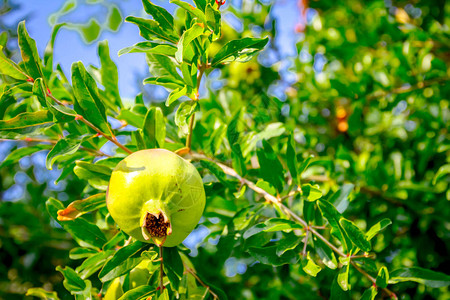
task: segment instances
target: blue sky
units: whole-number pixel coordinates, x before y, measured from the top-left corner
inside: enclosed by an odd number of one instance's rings
[[[113,32],[105,30],[101,33],[99,40],[108,40],[112,59],[117,63],[119,70],[119,87],[122,97],[129,98],[134,98],[138,90],[136,82],[137,78],[144,78],[148,71],[143,54],[129,54],[118,57],[117,52],[121,49],[143,40],[139,35],[137,26],[123,22],[117,32]],[[11,0],[11,3],[20,5],[19,9],[3,17],[4,22],[11,25],[22,19],[26,19],[26,25],[30,35],[36,40],[39,52],[42,55],[51,34],[52,27],[49,23],[49,16],[59,10],[67,2],[63,0]],[[98,67],[99,63],[97,53],[97,42],[88,45],[84,43],[79,33],[72,29],[62,28],[58,35],[55,43],[54,62],[60,63],[67,76],[70,77],[70,68],[72,63],[80,60],[86,65],[91,64]],[[90,18],[95,18],[101,23],[105,22],[108,9],[113,4],[118,6],[122,12],[124,18],[129,15],[140,16],[145,16],[140,0],[111,0],[107,1],[95,0],[78,0],[76,9],[59,18],[57,22],[86,23]],[[290,56],[295,55],[295,39],[299,36],[294,33],[295,26],[299,19],[299,11],[296,0],[277,0],[271,13],[276,17],[279,37],[278,43],[282,45],[281,49],[284,55]],[[172,12],[176,6],[167,1],[153,0],[155,4],[160,5]],[[239,5],[243,0],[227,1]]]

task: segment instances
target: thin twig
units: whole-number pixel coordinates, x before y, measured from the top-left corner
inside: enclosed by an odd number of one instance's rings
[[[87,120],[82,116],[81,115],[77,115],[76,120],[78,119],[98,133],[100,135],[104,137],[108,140],[110,141],[126,152],[130,154],[134,153],[133,152],[120,143],[114,136],[114,138],[109,136],[96,127],[96,126]]]
[[[306,235],[304,244],[302,252],[302,256],[305,257],[306,257],[306,253],[308,241],[310,232],[309,227],[309,225],[306,229]]]
[[[164,286],[163,278],[164,276],[163,263],[163,245],[159,246],[160,258],[160,285],[159,283],[160,294],[164,293],[163,292]]]
[[[189,273],[204,287],[210,292],[214,299],[219,299],[218,295],[213,292],[210,287],[201,280],[195,272],[195,271],[190,268],[185,264],[183,263],[186,270]]]
[[[82,122],[92,129],[100,135],[104,137],[113,143],[126,152],[130,154],[133,153],[133,152],[120,143],[113,134],[111,131],[112,136],[111,137],[105,133],[103,132],[93,124],[80,115],[75,116],[75,120],[78,120]],[[47,93],[47,97],[48,96],[59,105],[64,105],[64,103],[62,102],[51,94],[52,93]]]

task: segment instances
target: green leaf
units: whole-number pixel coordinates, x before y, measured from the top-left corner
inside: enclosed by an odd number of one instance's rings
[[[200,160],[200,163],[202,167],[206,168],[221,182],[226,185],[230,187],[234,185],[230,185],[231,180],[229,179],[227,179],[227,175],[225,173],[215,162],[208,160]]]
[[[269,183],[268,182],[261,179],[260,179],[256,182],[256,186],[262,189],[268,193],[272,195],[276,195],[276,189]]]
[[[297,169],[298,164],[296,154],[294,143],[295,141],[292,134],[289,137],[287,145],[286,154],[286,160],[288,167],[290,173],[293,180],[298,185],[300,181],[299,181]]]
[[[142,1],[143,3],[144,9],[148,14],[152,15],[153,19],[164,29],[173,31],[174,29],[174,21],[173,17],[168,11],[163,8],[152,3],[148,0],[144,0]]]
[[[203,11],[205,11],[206,5],[208,0],[194,0],[194,2],[197,8],[198,8]]]
[[[175,101],[181,97],[187,94],[187,87],[185,86],[182,88],[178,88],[172,91],[169,95],[165,103],[166,106],[168,107]]]
[[[137,113],[131,111],[127,109],[122,109],[121,108],[120,113],[117,117],[118,120],[123,120],[127,122],[129,124],[137,128],[141,128],[142,125],[144,121],[144,116],[141,115]]]
[[[151,41],[155,39],[160,40],[167,41],[176,44],[178,41],[179,37],[174,31],[165,29],[160,26],[158,22],[154,20],[149,20],[130,16],[125,19],[125,21],[136,24],[139,28],[140,32],[140,35],[146,39]]]
[[[318,265],[314,263],[314,261],[310,258],[309,253],[308,253],[306,258],[304,258],[301,260],[302,268],[307,274],[311,276],[316,277],[318,273],[322,270]]]
[[[386,288],[388,284],[389,278],[389,273],[386,267],[384,266],[381,268],[380,269],[376,279],[376,285],[381,288]]]
[[[188,121],[197,109],[198,105],[198,101],[185,101],[187,102],[182,102],[178,108],[175,115],[175,123],[180,129],[183,133],[183,134],[187,134],[188,132]]]
[[[146,146],[143,138],[143,134],[142,129],[138,129],[140,130],[133,131],[131,132],[132,138],[132,143],[137,146],[138,150],[142,150],[146,149]]]
[[[151,296],[156,295],[156,291],[155,287],[147,285],[144,285],[130,290],[123,294],[118,300],[127,300],[146,299],[151,298]]]
[[[55,40],[58,33],[61,28],[67,24],[65,23],[62,23],[58,24],[53,27],[51,36],[50,40],[47,45],[44,52],[44,60],[45,70],[48,72],[52,72],[53,68],[53,52]]]
[[[319,186],[317,185],[312,186],[311,184],[305,184],[301,186],[302,194],[304,196],[305,196],[307,201],[313,202],[321,198],[322,196],[322,191],[321,191]]]
[[[321,240],[315,237],[313,238],[314,244],[314,248],[317,254],[321,259],[324,264],[329,268],[331,269],[335,269],[338,267],[338,263],[334,254],[332,250]]]
[[[183,263],[176,247],[169,247],[168,249],[166,246],[163,250],[163,259],[164,263],[163,265],[166,273],[170,281],[172,286],[177,290],[179,286],[180,281],[183,276],[184,268]]]
[[[152,42],[144,41],[146,42],[140,42],[132,46],[121,49],[118,53],[118,56],[129,53],[141,53],[156,54],[174,57],[177,50],[177,47],[174,46],[169,44],[164,44]]]
[[[166,127],[162,110],[158,107],[151,107],[148,111],[143,124],[143,137],[147,148],[161,148],[164,146],[166,133]]]
[[[283,235],[283,237],[277,244],[276,254],[279,256],[283,255],[286,251],[293,250],[300,244],[302,239],[301,237],[296,235],[296,234],[292,232],[285,235]]]
[[[349,291],[343,291],[339,284],[338,283],[338,275],[340,274],[337,274],[332,281],[331,286],[330,300],[348,300],[352,299]]]
[[[67,266],[64,268],[60,267],[62,266],[58,266],[57,265],[56,270],[60,272],[64,277],[63,286],[72,294],[79,295],[83,295],[89,297],[90,295],[91,286],[91,282],[90,281],[81,279],[77,273],[71,268]]]
[[[188,3],[184,2],[180,0],[171,0],[170,3],[173,3],[179,6],[184,9],[190,14],[194,17],[198,18],[199,20],[205,24],[206,24],[206,19],[205,15],[200,9],[195,7]]]
[[[351,249],[351,242],[348,237],[345,231],[340,227],[339,220],[341,219],[341,215],[332,204],[326,201],[319,200],[317,203],[323,215],[328,221],[332,227],[332,232],[341,242],[343,246],[345,253]]]
[[[123,18],[120,10],[116,5],[112,5],[109,10],[107,18],[106,27],[110,30],[114,32],[116,32],[119,28],[122,22]]]
[[[273,218],[269,219],[263,223],[259,223],[251,227],[247,230],[244,233],[242,238],[247,239],[254,235],[264,231],[265,232],[271,232],[289,230],[299,229],[303,229],[303,227],[299,224],[298,224],[293,221],[285,219],[277,218]]]
[[[432,182],[434,186],[436,184],[438,180],[439,180],[443,177],[449,174],[450,174],[450,164],[446,164],[446,165],[441,166],[437,172],[436,173],[434,177]]]
[[[51,148],[51,145],[43,144],[35,144],[37,145],[32,145],[19,148],[12,151],[9,154],[3,161],[0,165],[0,168],[8,166],[18,162],[20,159],[24,157],[39,151],[46,150]]]
[[[59,300],[59,298],[56,292],[52,291],[52,292],[46,290],[42,288],[31,288],[27,290],[26,295],[27,296],[32,296],[37,297],[41,299],[50,300]]]
[[[366,252],[370,251],[371,249],[371,244],[366,238],[365,234],[351,221],[344,218],[340,218],[339,222],[342,227],[346,232],[348,236],[353,243],[355,245],[362,250]]]
[[[81,218],[76,219],[71,221],[58,221],[58,211],[64,209],[64,205],[59,201],[53,198],[49,198],[46,202],[47,211],[52,217],[54,219],[69,233],[70,233],[75,240],[79,245],[83,247],[87,247],[97,249],[101,249],[106,240],[105,236],[102,232],[96,225],[92,224]]]
[[[337,281],[342,290],[345,291],[351,290],[351,286],[348,281],[349,277],[349,265],[347,264],[348,265],[343,265],[343,266],[340,270],[337,279]]]
[[[98,253],[98,250],[88,248],[78,247],[74,247],[76,248],[72,248],[69,252],[69,258],[75,260],[89,257],[94,254]]]
[[[257,155],[260,167],[260,176],[266,181],[272,184],[276,188],[278,192],[282,192],[284,185],[284,179],[283,172],[284,170],[276,154],[272,148],[269,143],[264,140],[262,142],[263,148],[257,149]]]
[[[179,82],[183,84],[183,80],[178,73],[176,65],[171,58],[164,55],[152,54],[147,54],[146,59],[149,66],[150,73],[154,76],[159,77],[164,77],[162,76],[170,77]]]
[[[183,33],[178,43],[177,53],[176,51],[175,56],[175,57],[178,62],[178,63],[182,63],[184,59],[184,55],[186,50],[194,40],[198,37],[203,34],[204,30],[204,26],[201,25],[197,23],[194,24],[194,25]]]
[[[205,10],[206,20],[207,26],[211,29],[213,30],[213,42],[221,37],[221,13],[210,4],[208,3]]]
[[[113,279],[123,275],[131,270],[139,264],[142,260],[141,253],[149,247],[149,244],[138,241],[133,243],[122,248],[117,251],[111,259],[106,262],[99,274],[99,278],[102,282],[106,282]]]
[[[361,300],[375,300],[375,296],[376,297],[378,292],[377,291],[376,287],[372,286],[370,288],[366,289],[362,296],[361,295]]]
[[[123,106],[118,87],[118,72],[116,64],[111,60],[109,48],[107,39],[99,43],[98,48],[98,54],[100,59],[101,65],[100,73],[101,75],[101,82],[105,89],[106,95],[107,97],[112,103],[120,108],[124,107]]]
[[[251,38],[247,37],[239,40],[234,40],[229,42],[219,50],[220,51],[216,54],[211,63],[213,68],[219,64],[227,63],[235,61],[242,62],[248,61],[255,55],[264,48],[268,41],[268,38],[261,39],[257,38]]]
[[[94,18],[91,18],[86,24],[78,25],[78,30],[82,37],[84,42],[88,44],[92,43],[98,39],[101,33],[102,28],[98,21]]]
[[[64,221],[73,220],[88,212],[90,212],[106,206],[105,193],[98,193],[82,200],[78,200],[74,201],[67,206],[67,208],[57,211],[57,219],[60,221]]]
[[[279,122],[275,122],[267,125],[264,129],[257,133],[252,136],[251,139],[246,141],[245,145],[243,145],[243,154],[246,158],[249,153],[254,150],[258,142],[264,140],[268,140],[274,137],[278,137],[282,135],[285,131],[285,126],[283,123]]]
[[[118,231],[112,238],[110,238],[108,242],[104,244],[103,248],[102,249],[103,251],[107,250],[111,250],[125,242],[126,237],[127,238],[123,232],[122,231]],[[103,201],[103,206],[106,206],[106,201]]]
[[[30,37],[26,29],[25,25],[25,21],[21,21],[18,26],[18,41],[21,52],[23,62],[28,75],[29,75],[34,79],[40,78],[44,78],[42,71],[41,60],[38,53],[35,40]]]
[[[3,52],[3,46],[0,45],[0,74],[6,75],[16,79],[19,80],[27,80],[28,77],[24,71],[14,62],[8,58],[7,58]]]
[[[77,152],[81,145],[81,141],[72,139],[60,139],[54,146],[48,154],[46,158],[46,165],[47,169],[52,170],[52,167],[55,161],[60,157],[64,155],[69,155],[74,153]]]
[[[76,175],[80,179],[88,180],[89,184],[96,188],[100,190],[106,190],[108,186],[110,177],[112,172],[111,168],[97,164],[94,164],[82,161],[76,161],[76,165],[73,170]]]
[[[298,169],[298,174],[299,178],[308,167],[312,158],[314,157],[312,156],[310,156],[306,158],[300,165]]]
[[[295,264],[298,262],[299,258],[298,254],[294,251],[290,250],[285,252],[283,255],[279,256],[276,253],[277,246],[270,246],[268,247],[249,247],[248,251],[254,258],[264,264],[276,266],[280,266],[286,264]]]
[[[232,151],[233,167],[240,175],[244,175],[246,173],[246,169],[245,160],[239,143],[240,129],[239,129],[243,112],[243,110],[238,110],[235,114],[230,122],[227,127],[227,138],[229,142]]]
[[[93,274],[99,270],[101,268],[102,268],[107,259],[114,253],[114,250],[109,250],[107,251],[102,251],[95,254],[86,259],[83,263],[76,268],[76,271],[82,279],[84,279],[88,278]]]
[[[74,108],[76,112],[84,117],[93,124],[104,132],[107,133],[111,133],[106,117],[105,108],[99,97],[98,89],[94,80],[90,74],[86,70],[82,62],[77,62],[72,64],[72,81],[75,98]]]
[[[432,288],[436,288],[445,287],[450,285],[450,276],[443,273],[417,267],[412,267],[410,268],[403,268],[392,271],[390,274],[389,284],[395,284],[400,282],[411,281],[426,285],[427,286]]]
[[[174,89],[181,88],[185,86],[185,83],[180,81],[176,79],[171,76],[161,76],[159,77],[152,77],[144,79],[143,83],[145,84],[149,84],[160,85],[168,89]]]
[[[383,219],[374,225],[367,231],[366,235],[366,239],[369,241],[377,234],[383,230],[388,226],[392,224],[392,222],[390,219],[386,218],[384,219]]]
[[[20,114],[13,118],[6,120],[0,120],[0,130],[15,130],[20,129],[37,126],[49,126],[53,124],[53,115],[47,110],[41,110],[43,111],[31,112],[25,112]]]
[[[333,204],[338,211],[339,213],[343,213],[347,208],[349,204],[348,197],[352,190],[353,190],[354,186],[353,184],[346,183],[336,192],[332,195],[328,201]]]

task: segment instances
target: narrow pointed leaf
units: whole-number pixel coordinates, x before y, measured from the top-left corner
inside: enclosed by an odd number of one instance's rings
[[[367,252],[371,250],[371,246],[370,242],[366,239],[365,234],[352,222],[351,221],[344,218],[340,218],[339,222],[342,227],[346,232],[348,236],[355,246],[366,252]]]
[[[151,41],[155,39],[160,40],[167,41],[176,44],[179,38],[177,34],[170,30],[167,30],[161,27],[157,21],[153,20],[144,19],[130,16],[125,19],[128,22],[138,25],[140,31],[140,35],[146,39]]]
[[[228,63],[234,61],[244,62],[248,61],[255,55],[264,48],[268,41],[268,38],[261,39],[257,38],[247,38],[249,37],[238,40],[234,40],[229,42],[216,54],[211,63],[213,67],[223,63]]]
[[[390,219],[386,218],[384,219],[383,219],[374,225],[367,231],[366,236],[367,240],[369,241],[377,234],[383,230],[388,226],[392,224],[392,222]]]
[[[389,278],[389,273],[386,267],[384,266],[381,268],[380,269],[376,279],[376,285],[381,288],[386,288],[388,284]]]
[[[181,97],[187,94],[187,88],[185,85],[183,88],[179,88],[172,91],[169,95],[165,103],[166,106],[169,106],[175,101]]]
[[[24,71],[14,62],[8,58],[7,58],[3,52],[3,46],[0,45],[0,74],[6,75],[16,79],[19,80],[27,80],[28,77]]]
[[[410,281],[416,282],[434,288],[445,287],[450,285],[450,276],[443,273],[417,267],[412,267],[410,268],[403,268],[392,271],[390,274],[389,284],[395,284],[399,282]]]
[[[272,148],[269,143],[263,140],[263,148],[257,149],[257,155],[260,167],[260,174],[262,178],[266,181],[270,183],[276,188],[278,192],[282,192],[284,185],[284,181],[283,168],[276,154]]]
[[[186,2],[180,1],[182,0],[171,0],[170,2],[175,4],[186,10],[186,11],[194,17],[198,18],[201,21],[206,24],[206,18],[204,13],[198,8],[197,8]]]
[[[118,53],[118,56],[129,53],[140,53],[157,54],[169,56],[175,56],[177,49],[175,46],[169,44],[165,44],[145,41],[146,42],[140,42],[132,46],[121,49]]]
[[[57,212],[57,219],[60,221],[66,221],[73,220],[88,212],[96,210],[102,207],[106,206],[105,193],[99,193],[82,200],[78,200],[74,201],[68,205],[65,209],[59,210]]]
[[[166,127],[162,110],[158,107],[151,107],[146,114],[143,126],[143,137],[147,148],[163,148],[166,134]]]
[[[35,40],[30,37],[26,29],[25,25],[25,21],[20,21],[18,28],[18,41],[21,52],[23,62],[28,75],[30,75],[33,79],[42,78],[44,77],[42,71],[42,63],[38,53]]]
[[[110,133],[110,129],[106,117],[105,108],[99,97],[97,85],[91,75],[86,70],[81,61],[76,63],[72,64],[72,82],[76,100],[74,104],[75,111],[84,117],[104,132]]]
[[[174,19],[172,15],[165,9],[161,7],[154,4],[148,0],[143,0],[142,3],[143,1],[144,10],[153,17],[154,20],[159,23],[160,26],[164,29],[173,31],[174,27]]]
[[[48,154],[46,158],[46,165],[47,169],[52,170],[52,167],[55,161],[60,157],[64,155],[69,155],[74,153],[78,150],[81,145],[81,141],[80,140],[68,139],[60,139],[54,146]]]
[[[99,43],[98,50],[98,54],[100,58],[101,67],[100,71],[101,75],[101,82],[105,89],[106,95],[111,102],[118,107],[122,108],[123,106],[118,87],[118,72],[116,64],[111,60],[110,55],[109,48],[107,40],[106,40]]]
[[[49,110],[41,110],[43,111],[31,112],[25,112],[20,114],[13,118],[6,120],[0,120],[0,130],[13,130],[36,126],[49,126],[53,124],[53,116]]]
[[[198,105],[198,101],[187,101],[181,103],[176,112],[175,118],[175,122],[177,126],[181,129],[184,134],[188,134],[188,121],[196,110]]]
[[[80,246],[85,247],[97,249],[101,249],[106,242],[106,238],[103,233],[96,225],[92,224],[81,218],[69,221],[59,221],[57,211],[64,209],[64,205],[59,201],[53,198],[49,198],[46,203],[47,210],[54,220],[56,220],[66,231],[70,233],[75,240]]]
[[[196,23],[190,28],[184,32],[180,39],[178,43],[178,49],[175,55],[176,60],[180,63],[183,62],[184,56],[185,51],[196,38],[203,34],[204,30],[204,26],[198,23]]]

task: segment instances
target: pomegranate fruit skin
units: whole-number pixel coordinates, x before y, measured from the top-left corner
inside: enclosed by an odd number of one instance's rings
[[[205,193],[202,180],[196,168],[189,162],[171,151],[163,149],[148,149],[138,151],[123,159],[112,172],[106,197],[107,207],[112,217],[121,229],[126,233],[140,241],[171,247],[178,245],[185,239],[198,223],[203,213],[205,205]],[[148,217],[152,217],[154,221],[165,222],[163,227],[147,229]],[[158,222],[152,222],[153,226],[160,226]]]

